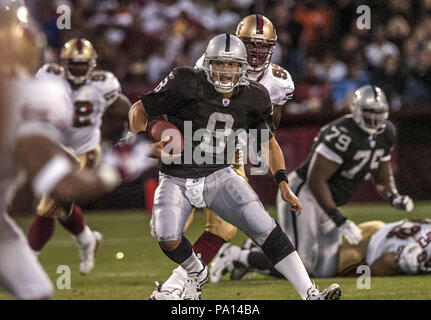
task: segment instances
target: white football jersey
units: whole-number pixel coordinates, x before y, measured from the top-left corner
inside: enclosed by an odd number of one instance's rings
[[[111,72],[99,70],[93,72],[87,81],[76,89],[73,89],[65,77],[65,72],[63,67],[57,64],[46,64],[37,72],[37,77],[41,78],[52,77],[62,79],[68,88],[71,99],[73,103],[73,109],[74,117],[73,126],[68,130],[67,135],[70,138],[66,145],[74,150],[77,156],[83,154],[96,148],[101,143],[101,133],[102,117],[107,108],[117,99],[121,91],[121,86],[117,78]]]
[[[420,254],[421,256],[419,259],[429,260],[431,256],[431,219],[406,219],[396,222],[387,224],[378,230],[372,237],[367,249],[366,262],[370,266],[380,257],[390,252],[401,253],[405,246],[415,242],[419,244],[423,250]]]
[[[268,90],[272,104],[273,106],[278,105],[282,105],[286,103],[290,99],[291,99],[295,88],[291,76],[288,71],[281,67],[275,64],[272,63],[265,69],[263,73],[253,74],[252,72],[248,71],[245,77],[250,80],[257,81],[260,83]],[[204,55],[202,55],[196,63],[194,68],[202,68],[203,66]]]
[[[7,144],[2,146],[0,154],[0,211],[5,211],[7,200],[7,193],[10,195],[11,188],[18,172],[18,167],[15,157],[15,149],[18,138],[28,135],[41,135],[59,143],[63,142],[63,134],[72,124],[71,99],[63,82],[53,79],[29,79],[27,80],[19,80],[10,82],[7,86],[8,94],[6,99],[10,109],[7,115],[8,119]]]

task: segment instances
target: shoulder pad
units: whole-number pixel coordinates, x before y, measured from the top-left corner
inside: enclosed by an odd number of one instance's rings
[[[345,153],[347,152],[354,143],[354,139],[352,137],[352,128],[350,118],[344,116],[330,123],[321,129],[319,136],[319,140],[324,143],[327,147],[343,158]]]
[[[179,67],[175,68],[169,73],[169,77],[176,78],[178,78],[182,80],[188,79],[197,75],[204,71],[201,69],[197,69],[192,67],[184,66],[183,67]]]
[[[90,79],[91,84],[96,86],[100,89],[104,96],[106,100],[111,102],[115,101],[121,91],[121,86],[119,81],[115,75],[111,72],[102,70],[97,70],[92,72]]]
[[[62,77],[63,79],[64,73],[64,69],[61,65],[54,63],[48,63],[44,65],[37,71],[36,76],[37,78],[48,77]]]
[[[284,104],[292,98],[295,88],[294,83],[291,76],[289,72],[280,66],[272,63],[269,66],[264,78],[268,78],[261,82],[267,87],[267,88],[270,93],[272,102],[275,105]]]

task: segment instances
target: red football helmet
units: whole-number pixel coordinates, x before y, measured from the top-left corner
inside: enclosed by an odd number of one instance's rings
[[[268,67],[273,52],[275,47],[277,38],[276,31],[271,21],[263,15],[258,14],[254,14],[246,17],[238,24],[236,34],[244,43],[247,49],[248,61],[252,71],[258,72],[262,71]]]

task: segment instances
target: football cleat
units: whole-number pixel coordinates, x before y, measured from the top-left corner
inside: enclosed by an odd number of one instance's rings
[[[314,286],[310,287],[307,292],[307,296],[306,300],[339,300],[341,295],[341,289],[339,285],[334,283],[327,288],[321,291],[320,291]]]
[[[210,266],[210,273],[209,278],[211,282],[215,283],[219,281],[227,272],[231,272],[234,268],[233,262],[238,259],[241,252],[241,248],[237,246],[227,243],[225,243],[220,249]]]
[[[83,275],[87,274],[93,269],[95,262],[95,256],[97,249],[100,244],[102,240],[103,236],[100,232],[94,231],[93,232],[93,237],[92,241],[87,244],[87,245],[79,247],[80,261],[80,271]]]
[[[181,300],[181,292],[179,289],[175,289],[171,291],[164,289],[163,289],[162,285],[157,282],[156,280],[155,285],[156,283],[156,288],[150,296],[149,300]]]
[[[183,300],[201,300],[202,289],[203,285],[209,281],[209,274],[207,266],[203,266],[205,267],[199,272],[194,272],[189,274],[184,286],[183,297],[182,295]]]

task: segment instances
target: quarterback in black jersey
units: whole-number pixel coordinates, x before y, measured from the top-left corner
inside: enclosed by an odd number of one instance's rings
[[[236,226],[256,242],[271,261],[272,265],[291,282],[303,299],[338,299],[341,293],[339,286],[335,284],[321,292],[313,285],[297,253],[286,235],[272,217],[266,212],[257,195],[246,181],[235,172],[231,166],[235,147],[236,132],[243,130],[250,135],[253,131],[261,141],[263,149],[267,150],[269,166],[279,187],[281,196],[293,212],[300,214],[302,207],[296,196],[290,189],[285,171],[284,157],[268,126],[272,108],[268,92],[262,85],[244,78],[247,67],[247,55],[245,46],[238,37],[228,34],[220,34],[211,39],[206,50],[202,71],[185,67],[175,69],[152,91],[141,96],[139,101],[133,106],[129,114],[131,131],[138,135],[145,131],[148,118],[155,116],[164,116],[181,130],[185,140],[184,150],[179,161],[168,163],[162,159],[159,182],[155,195],[151,227],[152,232],[166,256],[187,271],[187,278],[182,294],[177,298],[188,299],[200,299],[202,287],[208,280],[208,270],[197,254],[193,252],[191,244],[182,234],[192,208],[210,208],[224,220]]]
[[[361,231],[353,221],[347,219],[338,208],[349,201],[365,180],[372,179],[382,197],[388,200],[393,207],[400,210],[411,211],[414,205],[410,196],[402,196],[398,192],[392,170],[390,159],[396,133],[394,124],[388,120],[389,106],[383,91],[377,87],[368,85],[355,90],[350,114],[335,120],[322,128],[315,139],[312,149],[307,160],[288,176],[292,190],[296,193],[304,208],[302,215],[296,218],[278,195],[277,200],[277,211],[280,224],[293,243],[309,273],[316,277],[330,277],[336,275],[339,249],[342,242],[342,235],[350,245],[357,245],[362,239]],[[244,258],[234,273],[245,273],[247,268],[263,269],[269,266],[263,254],[255,251]]]

